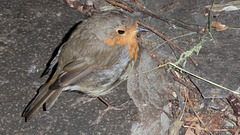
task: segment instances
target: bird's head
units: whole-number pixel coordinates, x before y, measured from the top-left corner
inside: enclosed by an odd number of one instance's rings
[[[97,32],[96,31],[96,35],[108,45],[110,46],[119,45],[124,45],[126,46],[129,53],[130,59],[134,59],[135,60],[137,59],[137,55],[139,48],[137,42],[137,33],[143,30],[138,28],[137,20],[131,16],[125,13],[118,11],[112,11],[110,12],[103,13],[101,16],[98,16],[98,20],[97,27],[99,28]]]

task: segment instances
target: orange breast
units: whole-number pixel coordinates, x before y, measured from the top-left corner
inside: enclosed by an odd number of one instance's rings
[[[115,45],[123,45],[127,46],[128,51],[130,58],[130,59],[134,59],[135,61],[137,60],[137,56],[139,48],[137,42],[137,24],[131,27],[126,27],[125,29],[125,33],[124,35],[120,35],[116,33],[116,37],[115,35],[113,39],[104,39],[104,42],[110,46]]]

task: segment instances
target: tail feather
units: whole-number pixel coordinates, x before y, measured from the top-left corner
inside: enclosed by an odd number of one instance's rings
[[[25,110],[23,114],[23,117],[25,117],[25,116],[29,109],[30,110],[45,96],[43,95],[47,95],[45,94],[49,91],[47,85],[45,84],[42,86],[41,87],[39,90],[39,92],[36,96],[28,105]]]
[[[50,101],[54,103],[49,103],[51,104],[51,107],[55,102],[57,98],[60,94],[62,92],[61,88],[59,89],[54,90],[50,90],[48,89],[48,85],[43,85],[40,89],[38,95],[34,98],[32,102],[31,101],[25,109],[22,115],[22,116],[26,118],[25,119],[26,122],[30,120],[35,113],[42,107],[45,102],[46,104],[46,100],[47,102],[49,98],[52,98],[53,94],[54,96],[55,97]],[[50,107],[49,108],[50,110]],[[53,100],[54,99],[54,101]]]
[[[47,101],[45,105],[46,110],[50,110],[50,109],[54,104],[57,99],[62,92],[62,90],[56,90],[56,91]]]

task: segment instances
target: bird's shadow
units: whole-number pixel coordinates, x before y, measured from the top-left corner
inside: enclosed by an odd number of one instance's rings
[[[77,23],[74,25],[73,26],[66,34],[63,38],[61,43],[57,46],[53,52],[51,57],[47,64],[46,63],[46,67],[45,69],[41,75],[40,77],[42,77],[48,74],[50,70],[50,72],[51,72],[48,79],[47,78],[47,82],[50,80],[54,73],[54,71],[55,71],[58,64],[58,63],[52,68],[54,69],[49,69],[49,68],[51,65],[52,60],[55,58],[58,53],[59,50],[70,37],[77,27],[78,25],[82,23],[82,21],[78,23]]]

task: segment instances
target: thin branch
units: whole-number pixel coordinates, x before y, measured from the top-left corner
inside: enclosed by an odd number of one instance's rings
[[[151,27],[142,23],[138,21],[137,23],[140,25],[141,25],[146,28],[148,29],[160,37],[165,40],[171,45],[175,48],[181,51],[182,52],[184,52],[184,50],[179,47],[166,36],[159,32],[155,30]],[[195,65],[197,66],[198,64],[196,60],[195,60],[190,56],[189,58],[194,64]]]
[[[130,8],[134,10],[132,11],[141,12],[143,14],[145,14],[157,19],[165,22],[169,24],[169,25],[171,24],[175,25],[179,27],[181,27],[188,30],[198,33],[202,32],[201,31],[200,29],[196,29],[188,26],[176,21],[176,20],[171,19],[158,15],[155,14],[151,11],[150,13],[148,10],[147,11],[145,7],[143,10],[141,6],[137,6],[133,3],[130,3],[125,1],[119,0],[115,0],[118,1],[120,3],[124,4],[122,5],[127,5],[129,9]]]
[[[115,6],[117,6],[126,10],[130,12],[131,13],[135,12],[134,11],[134,10],[130,8],[125,5],[112,0],[104,0],[107,2]]]
[[[147,11],[148,12],[152,13],[153,15],[153,12],[145,7],[141,4],[140,4],[138,0],[135,0],[136,4],[140,7]]]
[[[198,119],[204,127],[206,130],[207,131],[212,135],[212,134],[208,129],[205,124],[199,116],[195,110],[190,99],[188,98],[190,97],[186,97],[189,102],[190,105],[194,113],[197,117]]]

